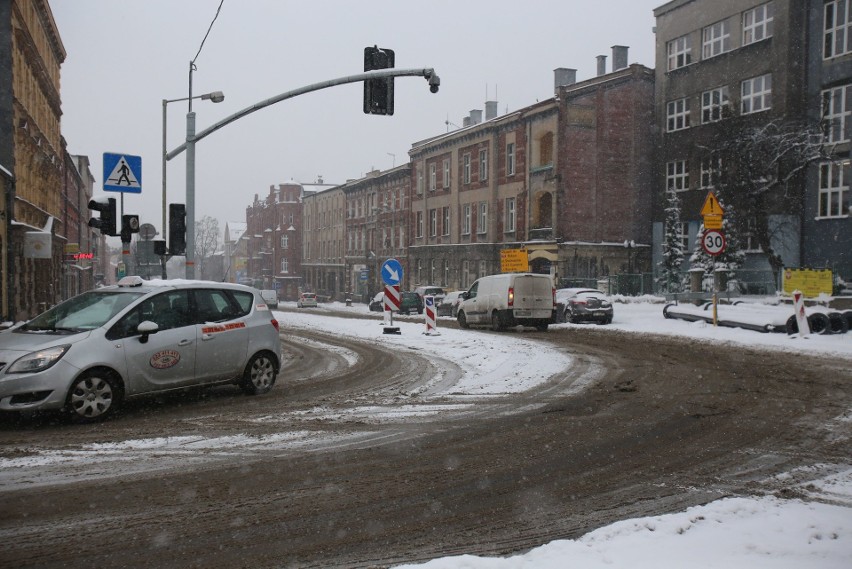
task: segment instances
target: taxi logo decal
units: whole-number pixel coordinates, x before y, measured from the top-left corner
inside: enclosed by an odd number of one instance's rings
[[[179,352],[174,350],[164,350],[154,354],[151,358],[149,364],[156,369],[165,369],[174,366],[180,361],[181,357]]]
[[[230,330],[245,328],[246,326],[245,322],[234,322],[232,323],[218,325],[206,326],[202,328],[202,333],[207,334],[222,332]]]

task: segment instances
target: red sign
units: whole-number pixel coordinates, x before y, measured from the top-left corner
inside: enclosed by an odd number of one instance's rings
[[[706,253],[712,256],[716,256],[722,253],[726,247],[726,241],[723,233],[718,230],[706,230],[702,238],[702,247]]]

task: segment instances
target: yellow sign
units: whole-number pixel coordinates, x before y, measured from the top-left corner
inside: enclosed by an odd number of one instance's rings
[[[831,295],[833,291],[833,278],[831,270],[791,269],[787,267],[784,271],[783,282],[783,291],[788,294],[792,294],[793,291],[799,290],[803,293],[805,297],[812,298],[818,297],[822,293],[827,295]]]
[[[707,196],[700,212],[701,216],[714,215],[721,215],[725,213],[713,192],[708,192]]]
[[[529,268],[528,254],[526,250],[522,249],[504,249],[500,251],[501,261],[501,272],[505,273],[518,272],[527,272]]]
[[[720,214],[705,214],[703,217],[704,228],[710,230],[718,230],[722,229],[723,220],[723,216]]]

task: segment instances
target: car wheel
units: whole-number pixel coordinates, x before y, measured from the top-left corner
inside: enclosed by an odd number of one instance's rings
[[[501,331],[505,328],[502,323],[498,312],[496,310],[492,312],[491,323],[491,329],[494,331]]]
[[[463,329],[469,329],[470,327],[466,319],[465,313],[463,311],[459,311],[458,314],[457,320],[458,320],[459,327]]]
[[[566,309],[564,315],[564,320],[565,322],[574,324],[577,323],[577,322],[572,312],[568,309]]]
[[[72,420],[85,423],[103,420],[111,414],[118,408],[121,398],[121,392],[120,383],[109,372],[93,370],[82,375],[73,382],[68,392],[66,404],[67,411],[71,416]]]
[[[252,395],[259,395],[269,392],[274,385],[278,371],[273,356],[267,352],[261,352],[254,355],[246,366],[243,376],[240,382],[240,386],[245,393]]]

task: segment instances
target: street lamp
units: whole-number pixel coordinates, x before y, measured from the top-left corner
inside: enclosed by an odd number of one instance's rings
[[[178,98],[169,100],[165,99],[162,100],[162,229],[164,237],[167,233],[168,224],[167,215],[167,171],[166,167],[167,161],[167,104],[172,102],[189,101],[196,99],[209,100],[215,103],[223,102],[225,97],[221,91],[215,91],[209,93],[193,97]],[[162,278],[166,280],[166,273],[165,264],[163,264],[163,270]]]

